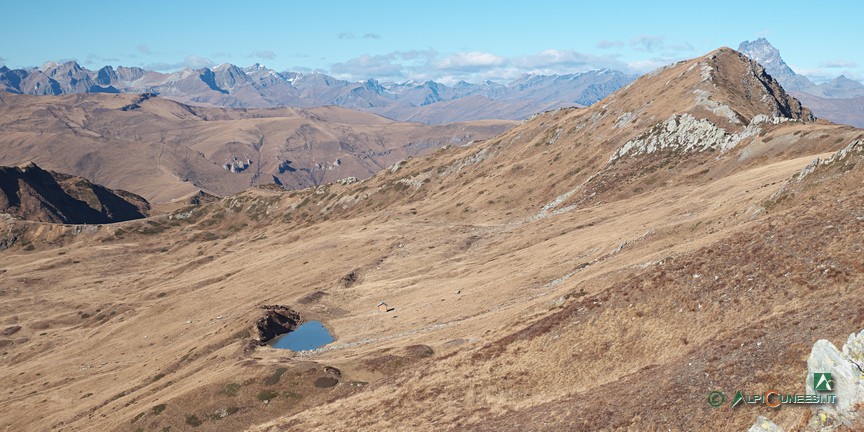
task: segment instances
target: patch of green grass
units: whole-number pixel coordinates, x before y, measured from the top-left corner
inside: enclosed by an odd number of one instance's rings
[[[165,374],[164,373],[160,373],[155,376],[154,376],[153,380],[154,382],[159,380],[163,378],[164,378]]]
[[[271,400],[277,397],[278,393],[274,391],[270,390],[262,390],[257,396],[258,400],[262,401],[266,401]]]
[[[167,404],[162,403],[164,404],[159,404],[155,406],[151,409],[151,411],[154,415],[158,415],[166,409],[167,405]]]
[[[221,389],[219,393],[224,395],[231,396],[233,396],[232,397],[237,395],[241,386],[240,384],[234,383],[231,383],[227,384]]]
[[[193,427],[197,427],[203,424],[203,421],[200,419],[195,415],[187,415],[185,419],[186,423],[191,426]]]

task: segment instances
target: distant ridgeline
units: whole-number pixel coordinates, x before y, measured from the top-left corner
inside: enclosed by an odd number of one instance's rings
[[[432,81],[381,84],[375,78],[360,82],[341,80],[319,73],[277,72],[259,64],[243,68],[227,63],[212,68],[188,69],[170,73],[162,73],[135,67],[104,67],[94,72],[72,61],[62,63],[50,62],[38,68],[12,69],[0,66],[0,89],[12,93],[38,95],[58,95],[80,93],[151,93],[186,103],[234,108],[307,107],[334,105],[376,113],[400,121],[414,121],[431,124],[484,119],[521,120],[534,113],[562,107],[591,105],[636,78],[617,71],[605,69],[565,75],[526,75],[506,84],[489,81],[478,83],[459,82],[451,86]]]

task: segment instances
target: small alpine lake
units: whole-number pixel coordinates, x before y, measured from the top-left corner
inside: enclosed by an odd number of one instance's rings
[[[279,336],[275,338],[267,344],[274,348],[285,349],[295,351],[299,351],[316,349],[328,344],[335,340],[326,327],[320,321],[310,321],[302,324],[292,331]]]

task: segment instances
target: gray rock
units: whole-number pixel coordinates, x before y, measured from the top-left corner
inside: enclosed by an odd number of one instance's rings
[[[823,405],[819,408],[825,414],[822,423],[831,423],[838,422],[849,427],[858,426],[864,426],[857,405],[864,405],[864,373],[860,366],[864,361],[864,331],[857,334],[851,334],[843,348],[839,350],[827,340],[819,340],[814,345],[807,363],[808,367],[806,382],[806,394],[818,394],[814,389],[813,374],[827,372],[831,373],[834,381],[834,391],[836,395],[836,403],[832,405]]]
[[[783,432],[785,431],[770,420],[763,416],[759,416],[753,426],[748,429],[748,432]]]

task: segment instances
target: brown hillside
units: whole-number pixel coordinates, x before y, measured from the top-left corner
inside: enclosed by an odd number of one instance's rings
[[[61,96],[32,96],[1,93],[0,98],[0,164],[16,165],[31,159],[45,168],[84,177],[109,187],[133,191],[154,202],[165,202],[201,190],[221,196],[239,192],[251,186],[278,183],[289,189],[315,186],[350,177],[364,179],[401,159],[427,153],[444,145],[461,145],[500,133],[516,123],[507,121],[483,121],[434,126],[395,122],[376,115],[338,107],[253,109],[249,110],[193,107],[150,95],[120,95],[88,94]]]
[[[589,108],[547,112],[486,141],[407,159],[364,181],[290,191],[258,188],[163,215],[79,232],[71,228],[3,220],[1,233],[20,239],[0,254],[0,318],[9,333],[1,337],[0,403],[12,413],[1,421],[8,429],[129,430],[465,430],[746,430],[761,413],[788,429],[807,423],[808,408],[785,407],[781,410],[710,408],[705,397],[713,390],[803,390],[807,354],[817,338],[837,341],[863,328],[860,261],[864,170],[859,149],[864,131],[815,120],[756,65],[730,49],[723,49],[648,75]],[[336,341],[315,352],[292,352],[259,345],[261,319],[292,326],[300,321],[319,320],[332,330]],[[382,299],[392,311],[377,310]]]
[[[125,191],[108,189],[100,185],[93,184],[82,178],[43,170],[34,164],[30,163],[19,167],[0,167],[0,211],[22,219],[41,222],[77,224],[99,224],[144,218],[150,208],[149,203],[141,197]]]

